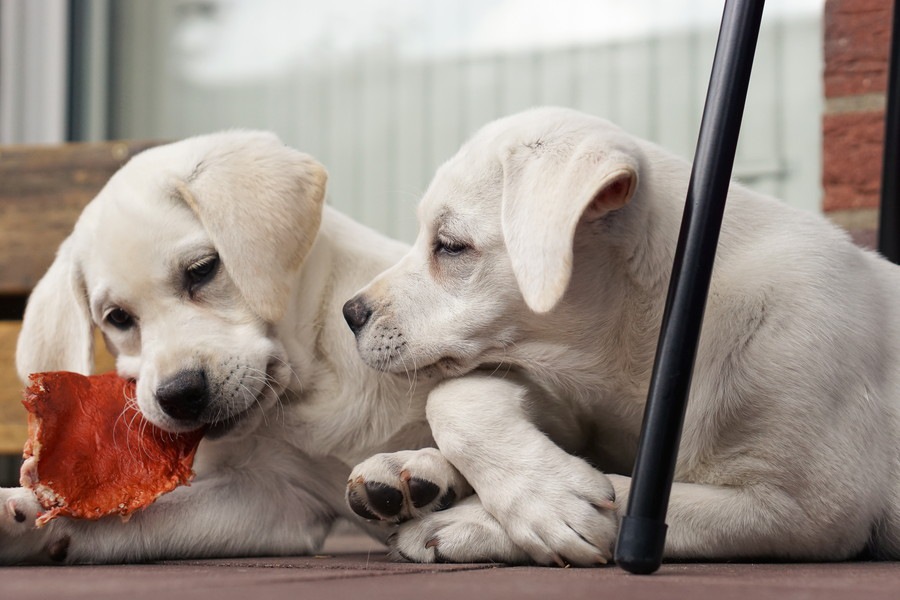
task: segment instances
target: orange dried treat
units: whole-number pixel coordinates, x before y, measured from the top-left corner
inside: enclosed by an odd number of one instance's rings
[[[49,372],[30,375],[31,385],[26,389],[23,403],[28,411],[29,438],[25,445],[20,481],[22,486],[32,489],[45,511],[37,520],[38,527],[60,515],[93,520],[116,512],[124,517],[150,504],[163,494],[182,484],[188,484],[193,475],[191,467],[196,450],[203,436],[203,429],[179,435],[165,432],[144,419],[131,398],[135,398],[135,383],[111,373],[89,376],[68,372]]]

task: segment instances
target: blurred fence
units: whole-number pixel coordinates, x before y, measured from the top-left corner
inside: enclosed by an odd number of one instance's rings
[[[358,219],[397,238],[411,240],[415,235],[415,205],[436,167],[446,160],[473,131],[491,119],[534,105],[553,104],[569,106],[605,117],[688,158],[692,156],[715,43],[715,27],[705,26],[634,39],[528,51],[432,55],[405,55],[388,42],[351,53],[326,54],[292,66],[275,77],[226,82],[192,81],[179,66],[180,56],[168,43],[177,24],[177,1],[123,3],[116,11],[115,68],[110,137],[173,138],[230,127],[257,127],[275,130],[286,142],[318,157],[330,170],[329,202]],[[762,31],[735,169],[737,178],[803,209],[820,210],[821,15],[766,21]]]

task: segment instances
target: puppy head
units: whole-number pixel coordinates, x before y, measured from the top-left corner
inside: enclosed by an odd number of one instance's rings
[[[144,414],[157,425],[172,431],[191,429],[205,423],[226,427],[242,416],[260,416],[248,409],[273,403],[290,378],[282,347],[271,331],[288,306],[292,284],[316,236],[321,217],[326,174],[315,160],[282,145],[273,134],[236,131],[197,137],[143,152],[122,168],[87,207],[29,300],[17,349],[17,368],[23,380],[32,372],[54,370],[90,372],[92,365],[92,329],[99,326],[111,351],[116,355],[119,374],[137,379],[137,403]]]
[[[392,371],[435,366],[446,375],[460,374],[484,362],[504,362],[524,323],[555,309],[568,288],[573,266],[573,244],[579,224],[590,224],[627,205],[638,185],[638,150],[629,136],[605,121],[567,109],[546,108],[527,111],[484,126],[436,175],[420,206],[420,232],[412,251],[397,265],[383,274],[346,305],[345,315],[357,335],[360,353],[371,366]]]

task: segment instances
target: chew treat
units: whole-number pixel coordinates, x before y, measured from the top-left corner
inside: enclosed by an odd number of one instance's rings
[[[188,484],[193,475],[191,467],[196,450],[203,435],[203,429],[183,434],[174,434],[161,430],[145,419],[135,406],[135,382],[118,377],[115,373],[87,376],[69,372],[49,372],[30,375],[31,383],[25,392],[23,403],[28,411],[29,438],[25,445],[20,480],[22,486],[32,489],[44,510],[35,523],[40,526],[60,515],[93,520],[116,512],[124,518],[179,485]]]

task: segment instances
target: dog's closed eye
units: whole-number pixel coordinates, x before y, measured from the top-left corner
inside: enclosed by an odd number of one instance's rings
[[[214,278],[218,270],[220,262],[217,253],[204,257],[190,264],[185,270],[186,286],[189,294],[192,298],[197,290]]]
[[[435,254],[450,256],[457,256],[469,249],[468,245],[459,241],[442,238],[439,237],[435,242],[434,249]]]

